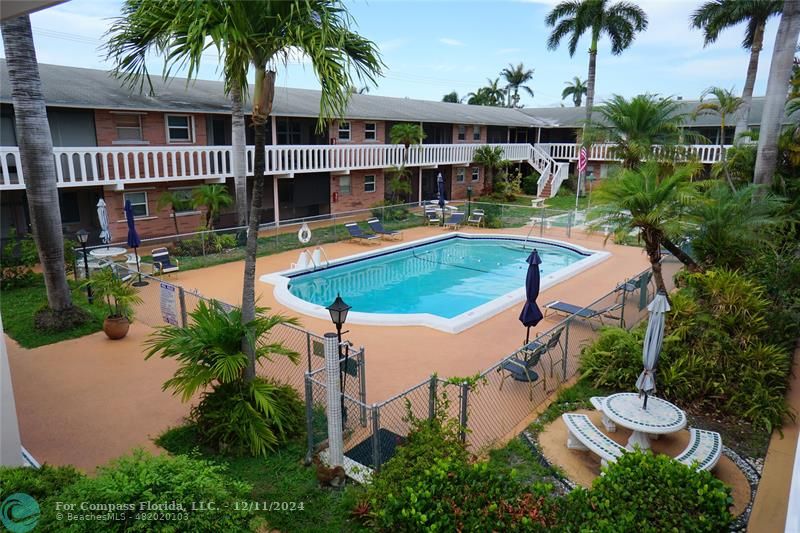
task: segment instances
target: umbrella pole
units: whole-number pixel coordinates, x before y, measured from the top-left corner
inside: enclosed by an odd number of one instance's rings
[[[645,392],[644,395],[643,409],[646,410],[647,406],[648,394],[649,393]]]
[[[141,274],[139,258],[138,253],[138,247],[134,247],[134,251],[136,260],[136,264],[138,277],[138,281],[132,284],[135,286],[139,287],[148,285],[148,282],[143,281]]]
[[[525,345],[529,344],[530,332],[530,327],[531,326],[527,327],[526,336]]]

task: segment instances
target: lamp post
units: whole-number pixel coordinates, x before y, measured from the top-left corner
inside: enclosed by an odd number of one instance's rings
[[[346,321],[347,315],[351,307],[343,301],[338,293],[333,303],[327,307],[331,317],[331,319],[337,330],[338,348],[338,355],[340,361],[342,357],[341,349],[342,339],[342,327]],[[344,370],[340,374],[341,393],[342,413],[343,421],[346,421],[346,411],[344,403],[344,397],[349,358],[349,350],[345,353]]]
[[[468,210],[467,217],[469,218],[471,215],[471,201],[472,195],[473,189],[472,191],[472,186],[468,186],[466,192],[467,190]]]
[[[88,281],[90,277],[87,254],[86,248],[89,236],[89,232],[84,229],[81,229],[76,232],[76,237],[82,249],[85,272],[85,277]],[[87,284],[87,300],[91,305],[93,302],[93,292],[90,284]]]

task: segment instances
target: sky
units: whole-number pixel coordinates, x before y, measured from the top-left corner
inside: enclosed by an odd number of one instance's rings
[[[522,93],[521,103],[528,107],[572,106],[571,99],[560,99],[565,82],[576,76],[586,79],[588,64],[588,37],[582,40],[574,57],[570,57],[564,45],[552,52],[545,47],[549,31],[543,20],[556,1],[552,0],[505,1],[497,0],[419,1],[401,0],[354,0],[345,2],[356,23],[356,31],[376,43],[386,67],[376,87],[370,87],[370,94],[436,100],[454,90],[462,96],[496,78],[505,66],[521,62],[536,72],[530,84],[535,97]],[[717,42],[704,48],[701,32],[689,28],[689,16],[702,2],[677,0],[637,0],[649,17],[649,26],[621,56],[612,56],[607,38],[600,41],[597,65],[597,101],[618,94],[629,97],[646,92],[678,96],[688,99],[697,99],[705,88],[714,85],[741,91],[750,54],[741,47],[744,25],[725,31]],[[39,62],[91,68],[110,68],[102,50],[103,36],[114,16],[118,16],[121,2],[112,0],[72,0],[67,3],[30,15]],[[314,89],[320,87],[306,59],[298,58],[279,69],[277,85]],[[767,27],[755,90],[756,95],[764,94],[778,20],[773,18]],[[215,52],[209,50],[199,76],[203,79],[220,79]],[[148,63],[153,73],[161,73],[162,62],[154,56]]]

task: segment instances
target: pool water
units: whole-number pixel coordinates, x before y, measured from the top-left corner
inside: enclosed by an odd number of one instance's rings
[[[356,260],[313,272],[291,275],[288,289],[291,294],[313,304],[327,307],[340,293],[354,312],[368,313],[403,314],[426,313],[450,319],[524,286],[527,267],[526,260],[534,246],[538,251],[543,262],[540,266],[542,278],[591,255],[560,246],[538,242],[525,244],[520,239],[470,238],[457,236],[438,241]]]

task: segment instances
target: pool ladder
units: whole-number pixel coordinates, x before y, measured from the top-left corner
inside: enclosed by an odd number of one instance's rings
[[[324,267],[329,266],[330,261],[325,251],[321,246],[317,246],[311,253],[307,248],[302,250],[297,262],[291,264],[291,269],[304,269],[313,266],[313,269],[316,270],[323,267],[323,257],[324,259]]]

